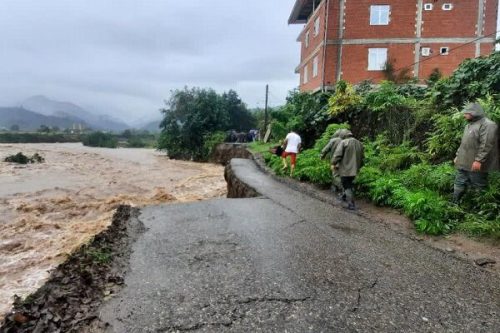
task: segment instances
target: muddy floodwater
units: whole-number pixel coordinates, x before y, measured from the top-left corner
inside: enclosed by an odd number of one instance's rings
[[[128,204],[135,206],[173,202],[187,202],[225,196],[226,190],[222,166],[170,160],[163,154],[151,149],[110,149],[85,147],[80,144],[0,144],[0,317],[10,309],[14,294],[24,297],[41,286],[48,275],[48,271],[63,261],[67,255],[109,225],[115,207],[120,204]],[[20,152],[30,156],[37,152],[45,158],[45,163],[39,164],[21,165],[3,162],[5,157]]]

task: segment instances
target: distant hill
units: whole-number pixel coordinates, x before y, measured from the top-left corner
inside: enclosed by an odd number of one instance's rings
[[[82,120],[90,126],[93,129],[119,132],[129,128],[130,126],[121,121],[105,115],[97,115],[87,111],[77,105],[70,102],[65,102],[55,101],[41,95],[37,95],[29,98],[21,103],[23,108],[39,113],[46,116],[52,116],[70,119],[78,119]]]
[[[52,127],[56,126],[62,129],[67,128],[71,128],[75,123],[78,124],[87,125],[84,121],[76,117],[68,118],[53,116],[47,116],[18,107],[13,107],[1,108],[0,106],[0,128],[10,129],[14,125],[18,125],[21,131],[33,131],[39,129],[41,125]]]
[[[161,120],[157,120],[159,121],[153,121],[148,123],[144,125],[139,129],[144,130],[146,130],[153,133],[157,133],[161,131],[161,130],[159,127]]]

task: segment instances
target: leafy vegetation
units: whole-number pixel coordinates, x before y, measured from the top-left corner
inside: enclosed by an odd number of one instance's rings
[[[21,152],[18,153],[14,155],[11,155],[7,156],[4,160],[5,162],[21,164],[36,163],[41,163],[45,162],[45,160],[42,156],[37,153],[36,152],[33,156],[29,157],[25,155]]]
[[[181,90],[173,91],[170,98],[166,103],[166,108],[162,110],[164,117],[160,126],[162,130],[158,143],[158,148],[167,151],[170,158],[203,161],[208,160],[211,149],[215,144],[223,141],[225,136],[220,134],[225,131],[233,129],[248,130],[254,126],[256,120],[233,90],[221,95],[217,94],[213,89],[185,88]]]
[[[500,53],[496,52],[490,56],[465,61],[449,78],[443,78],[436,70],[429,79],[430,85],[426,87],[383,81],[378,87],[365,82],[355,87],[341,81],[332,95],[323,94],[315,95],[293,92],[284,107],[274,110],[272,120],[276,141],[282,138],[290,128],[296,128],[299,134],[306,136],[310,142],[298,157],[294,178],[327,186],[332,181],[328,162],[320,160],[319,153],[338,126],[349,126],[356,137],[362,138],[365,148],[365,164],[356,180],[357,192],[379,205],[389,206],[399,209],[414,221],[416,230],[433,235],[445,234],[456,230],[474,236],[488,236],[500,240],[500,173],[491,173],[488,190],[482,193],[469,192],[460,205],[450,203],[455,173],[455,169],[451,162],[460,143],[465,123],[463,116],[459,111],[466,102],[479,100],[490,119],[500,123]],[[269,166],[279,175],[287,175],[281,169],[281,159],[265,151],[264,157]]]
[[[0,143],[47,143],[70,142],[79,142],[80,140],[79,135],[75,135],[63,133],[45,133],[23,132],[5,132],[0,134]]]
[[[83,145],[88,146],[95,147],[112,148],[116,148],[118,145],[118,140],[114,134],[96,131],[89,134],[87,134],[82,137],[82,141]]]

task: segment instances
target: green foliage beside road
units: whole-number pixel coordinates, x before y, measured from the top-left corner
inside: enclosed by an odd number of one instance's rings
[[[500,239],[500,176],[498,172],[490,175],[490,185],[485,193],[469,193],[460,206],[450,204],[455,170],[451,162],[459,145],[465,124],[460,110],[466,102],[479,100],[490,119],[500,123],[500,53],[496,52],[490,56],[465,61],[450,78],[439,79],[437,75],[431,79],[433,84],[426,88],[409,84],[397,85],[392,82],[383,82],[378,87],[364,83],[355,87],[343,82],[338,82],[336,91],[329,96],[325,94],[314,95],[293,92],[288,100],[287,105],[273,112],[271,121],[276,132],[275,141],[281,140],[289,130],[294,127],[309,140],[304,151],[298,157],[294,178],[322,185],[328,185],[331,180],[329,164],[319,159],[319,153],[331,136],[332,123],[348,123],[353,134],[364,142],[366,156],[365,165],[357,178],[356,183],[358,193],[379,205],[390,206],[400,210],[413,220],[418,231],[433,235],[445,234],[455,230],[476,236],[487,236]],[[282,165],[279,158],[264,151],[264,157],[269,166],[279,175],[287,175],[281,169]],[[322,130],[323,136],[315,134],[317,130]]]

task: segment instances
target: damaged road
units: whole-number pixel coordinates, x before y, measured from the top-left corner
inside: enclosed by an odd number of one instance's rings
[[[306,332],[500,332],[500,279],[497,275],[444,252],[434,249],[364,218],[308,196],[283,185],[264,174],[249,160],[233,159],[226,173],[229,196],[250,196],[243,199],[220,199],[196,203],[145,207],[138,217],[147,230],[134,243],[124,288],[100,309],[100,321],[108,324],[105,332]]]

